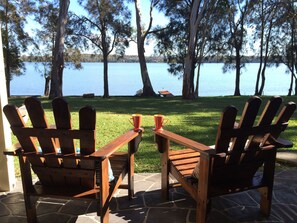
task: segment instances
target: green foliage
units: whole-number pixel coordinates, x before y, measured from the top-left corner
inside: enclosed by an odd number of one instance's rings
[[[40,24],[40,28],[34,30],[35,35],[34,36],[35,47],[31,55],[35,57],[35,61],[40,62],[40,59],[44,64],[45,68],[47,72],[40,71],[45,77],[50,75],[53,57],[53,53],[56,35],[57,25],[59,17],[59,0],[45,0],[37,3],[35,14],[35,21]],[[81,60],[81,53],[79,49],[75,49],[71,41],[71,36],[67,35],[65,37],[65,54],[64,52],[65,60],[69,63],[65,63],[65,67],[72,67],[76,69],[82,69]]]
[[[207,145],[213,145],[215,142],[217,127],[220,120],[220,114],[227,105],[235,105],[238,109],[238,118],[240,117],[243,107],[249,96],[236,97],[228,96],[226,97],[201,97],[195,100],[183,100],[179,97],[165,98],[116,97],[112,97],[107,100],[100,97],[91,98],[71,97],[66,97],[70,107],[74,128],[78,128],[78,117],[77,112],[82,106],[89,105],[94,106],[97,112],[96,138],[97,142],[97,148],[101,147],[126,131],[133,128],[129,121],[132,113],[140,113],[143,115],[142,126],[145,129],[138,153],[136,155],[136,172],[160,172],[160,155],[156,147],[152,130],[154,126],[153,114],[163,114],[169,120],[165,127],[166,129],[198,141]],[[297,126],[297,113],[296,111],[289,123],[289,127],[281,137],[292,141],[295,145],[292,149],[297,150],[297,140],[296,136]],[[45,109],[49,124],[54,124],[51,106],[51,101],[45,98],[40,98]],[[9,98],[10,103],[20,106],[23,102],[23,98]],[[284,97],[284,102],[293,101],[297,101],[297,97]],[[269,97],[262,97],[262,110]],[[175,144],[171,146],[175,149]]]
[[[165,15],[169,18],[169,23],[166,28],[159,32],[154,33],[158,41],[157,46],[159,53],[165,56],[166,60],[170,64],[169,72],[175,75],[182,76],[183,71],[184,67],[184,59],[186,55],[187,50],[187,46],[189,35],[189,24],[190,6],[189,1],[160,1],[160,3],[158,6],[159,10],[163,11]]]
[[[291,81],[288,92],[288,95],[292,95],[294,90],[297,96],[297,80],[296,76],[297,58],[297,41],[296,43],[297,37],[296,29],[297,25],[297,10],[295,1],[291,0],[286,0],[288,1],[277,2],[277,9],[278,15],[276,23],[279,33],[277,33],[277,41],[278,39],[277,45],[278,47],[274,49],[274,53],[273,57],[277,63],[284,63],[287,67],[288,72],[291,74]],[[295,89],[294,87],[295,84]]]
[[[99,0],[94,1],[92,0],[80,0],[78,1],[88,14],[88,16],[77,16],[74,12],[70,14],[69,21],[69,33],[72,37],[71,41],[77,45],[81,44],[86,49],[99,49],[104,54],[110,54],[114,50],[119,55],[123,55],[126,47],[128,46],[128,39],[131,35],[132,30],[130,24],[131,14],[123,0],[115,0],[111,1]]]
[[[10,81],[13,79],[13,76],[18,76],[23,74],[25,70],[25,66],[22,60],[21,61],[20,51],[19,47],[16,44],[16,42],[12,42],[9,44],[9,48],[5,47],[3,49],[3,54],[6,62],[5,64],[9,63],[9,69],[6,69],[6,79]]]
[[[27,0],[21,1],[16,1],[0,0],[0,23],[2,35],[3,50],[4,54],[5,71],[7,83],[7,92],[10,96],[10,81],[14,75],[21,75],[25,71],[25,67],[20,58],[20,52],[26,50],[29,43],[32,41],[28,34],[24,30],[24,26],[26,22],[26,16],[31,13],[34,5],[34,1]]]

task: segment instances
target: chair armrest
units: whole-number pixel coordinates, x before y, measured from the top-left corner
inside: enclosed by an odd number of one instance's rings
[[[293,143],[287,140],[280,138],[275,139],[274,137],[269,137],[267,141],[272,144],[278,148],[289,148],[293,147]]]
[[[138,135],[142,133],[142,131],[136,132],[134,130],[130,130],[112,141],[106,145],[102,147],[98,150],[91,154],[90,153],[90,157],[95,158],[99,158],[103,160],[111,155],[124,145],[127,144],[137,137]]]
[[[11,155],[15,156],[21,153],[22,153],[22,148],[20,144],[18,143],[15,144],[11,146],[12,147],[6,149],[3,151],[4,155]]]
[[[278,145],[280,145],[284,148],[289,148],[293,147],[293,143],[290,141],[280,138],[278,138],[277,141]]]
[[[172,141],[176,143],[190,148],[202,153],[202,152],[210,154],[215,154],[215,150],[212,148],[203,144],[190,139],[179,135],[169,131],[165,130],[158,130],[153,132],[157,135]]]

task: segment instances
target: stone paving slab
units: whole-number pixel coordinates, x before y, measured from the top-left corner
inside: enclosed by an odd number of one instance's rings
[[[165,223],[190,223],[195,222],[195,212],[196,202],[181,188],[175,188],[170,190],[170,201],[162,201],[160,191],[160,174],[135,174],[135,198],[129,202],[126,190],[118,190],[114,198],[112,199],[110,221],[112,223],[122,223],[126,222],[139,223],[154,223],[158,222]],[[208,216],[208,223],[219,223],[254,222],[281,222],[290,223],[297,222],[297,167],[293,168],[281,169],[276,172],[272,209],[270,217],[266,218],[260,214],[259,207],[259,197],[257,191],[251,191],[239,193],[235,195],[226,195],[212,199],[212,206]],[[61,199],[43,198],[38,200],[37,207],[38,221],[44,223],[97,223],[101,221],[96,214],[96,206],[94,202],[74,201]],[[6,223],[10,222],[17,223],[26,223],[25,209],[20,182],[19,180],[17,187],[13,192],[0,194],[0,223]]]
[[[278,150],[277,155],[276,157],[277,161],[289,164],[295,166],[297,166],[297,150]]]

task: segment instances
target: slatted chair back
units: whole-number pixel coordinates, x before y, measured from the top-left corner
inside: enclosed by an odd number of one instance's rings
[[[219,126],[216,140],[215,149],[217,155],[213,158],[211,179],[210,180],[215,182],[232,180],[233,181],[251,180],[259,168],[270,155],[271,151],[265,149],[265,146],[274,145],[281,132],[286,129],[289,120],[296,108],[295,103],[290,103],[283,107],[278,116],[276,117],[282,103],[282,99],[279,97],[271,97],[258,120],[258,124],[255,124],[262,100],[258,97],[252,97],[247,102],[245,106],[240,120],[238,124],[236,124],[237,109],[233,106],[228,106],[223,112]]]
[[[5,105],[4,112],[10,123],[12,130],[29,160],[34,171],[43,185],[56,185],[81,186],[90,188],[94,188],[94,162],[87,161],[80,157],[92,154],[95,150],[95,138],[96,114],[95,109],[89,106],[85,106],[79,110],[79,129],[72,129],[71,117],[68,104],[63,98],[57,98],[53,100],[52,104],[55,123],[54,127],[50,126],[41,103],[37,98],[30,97],[25,99],[25,104],[32,126],[28,126],[23,120],[16,106],[12,105]],[[70,160],[69,156],[73,157]]]
[[[109,214],[110,202],[114,194],[120,187],[128,190],[128,196],[131,200],[134,195],[134,155],[137,151],[142,137],[142,128],[136,130],[132,129],[124,133],[102,147],[95,150],[96,128],[96,114],[95,109],[89,106],[85,106],[79,110],[79,124],[78,128],[73,128],[68,104],[63,98],[57,98],[52,101],[53,115],[55,122],[53,126],[49,124],[43,108],[40,101],[35,97],[26,98],[24,103],[31,122],[26,123],[22,117],[23,111],[13,105],[6,105],[3,110],[11,126],[11,129],[19,142],[4,151],[5,155],[17,156],[19,160],[27,219],[27,223],[37,222],[36,199],[31,199],[31,197],[55,197],[71,199],[85,199],[93,201],[97,204],[97,213],[102,223],[109,223]],[[36,173],[40,182],[35,183],[32,179],[32,171]],[[127,151],[117,151],[121,148],[127,145]],[[127,179],[127,183],[122,183],[125,176]]]
[[[296,109],[296,103],[290,102],[280,109],[283,100],[279,97],[272,97],[268,102],[259,117],[257,116],[260,110],[261,100],[259,97],[252,97],[246,103],[239,121],[237,124],[237,109],[233,106],[228,106],[222,113],[214,146],[208,146],[164,129],[154,130],[155,134],[155,141],[161,154],[162,177],[161,181],[162,195],[164,199],[169,199],[169,189],[172,184],[169,180],[169,175],[174,177],[177,182],[197,201],[196,214],[196,222],[206,222],[207,211],[212,197],[254,189],[260,193],[260,209],[263,214],[268,216],[271,210],[276,154],[278,148],[292,147],[292,143],[286,140],[279,138],[280,134],[286,129],[289,120]],[[171,142],[186,148],[178,150],[174,150],[170,148]]]

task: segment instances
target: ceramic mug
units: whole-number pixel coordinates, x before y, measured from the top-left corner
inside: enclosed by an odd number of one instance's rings
[[[134,131],[138,131],[140,129],[141,125],[142,115],[140,114],[132,114],[132,116],[130,120],[130,122],[134,127]]]
[[[159,114],[155,114],[157,115],[154,115],[155,126],[155,130],[162,130],[165,123],[167,123],[168,120],[165,120],[165,119],[164,115]]]

